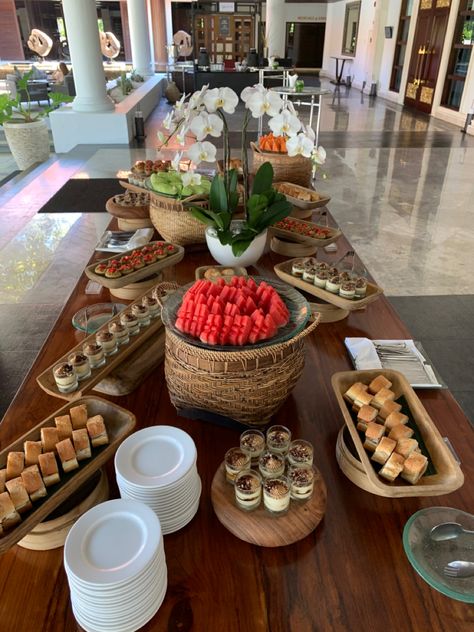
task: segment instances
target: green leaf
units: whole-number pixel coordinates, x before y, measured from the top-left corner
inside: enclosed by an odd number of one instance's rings
[[[227,196],[223,177],[220,175],[216,175],[212,180],[210,192],[209,196],[210,200],[210,206],[213,210],[220,211],[228,211]]]
[[[197,220],[210,226],[215,226],[215,222],[214,219],[206,214],[207,211],[205,211],[200,207],[195,206],[187,207],[188,212]]]
[[[254,180],[252,190],[252,194],[260,194],[271,189],[272,185],[274,172],[271,163],[266,162],[261,165],[256,174]]]
[[[243,254],[247,249],[252,242],[254,238],[251,238],[242,240],[232,242],[232,251],[234,255],[235,256],[239,256]]]

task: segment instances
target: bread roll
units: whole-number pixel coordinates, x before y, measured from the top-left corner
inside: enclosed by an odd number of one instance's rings
[[[404,461],[403,469],[401,474],[402,478],[412,484],[417,484],[420,479],[426,471],[428,465],[428,461],[427,457],[419,453],[414,452]]]
[[[58,431],[59,437],[59,441],[63,441],[61,440],[72,437],[72,423],[69,414],[67,414],[62,416],[56,417],[55,420],[56,427]]]
[[[23,470],[21,477],[26,490],[30,498],[33,502],[47,495],[47,492],[42,478],[37,465],[33,465]]]
[[[5,491],[6,473],[6,469],[4,468],[0,470],[0,493],[2,493]]]
[[[86,427],[88,416],[86,404],[82,404],[71,408],[69,412],[71,419],[72,423],[72,427],[74,430]]]
[[[352,404],[356,399],[357,394],[361,390],[366,391],[368,387],[362,383],[361,382],[357,382],[351,386],[346,392],[343,397]]]
[[[383,465],[390,457],[394,450],[397,445],[395,441],[387,437],[382,437],[374,452],[372,456],[372,460]]]
[[[7,457],[6,472],[6,481],[16,478],[20,476],[24,468],[24,453],[12,451],[8,453]]]
[[[368,425],[365,434],[364,448],[370,452],[374,452],[385,432],[385,428],[380,424],[373,422]]]
[[[404,461],[403,457],[395,452],[393,452],[390,457],[384,465],[379,471],[379,475],[383,477],[391,482],[393,482],[397,476],[401,473],[403,469]]]
[[[399,424],[391,429],[388,434],[389,438],[393,439],[396,441],[403,438],[411,438],[415,432],[411,428],[403,424]]]
[[[41,429],[41,438],[43,453],[55,451],[55,447],[59,440],[59,435],[58,431],[56,427],[45,427]]]
[[[377,410],[371,406],[367,405],[363,405],[358,411],[357,420],[357,429],[363,432],[365,432],[368,424],[375,421],[377,414]]]
[[[390,389],[392,384],[384,375],[379,375],[371,381],[368,387],[369,392],[375,395],[377,393],[383,388]]]
[[[384,425],[389,430],[396,426],[400,424],[406,424],[409,420],[408,416],[404,415],[403,413],[397,412],[392,412],[386,417]]]
[[[362,406],[366,406],[370,405],[373,399],[372,395],[366,391],[362,390],[359,390],[356,395],[356,398],[353,404],[353,410],[357,412]]]
[[[81,428],[73,431],[72,436],[77,459],[79,461],[86,459],[91,458],[91,449],[88,432],[86,428]]]
[[[402,407],[401,404],[391,400],[389,400],[380,408],[377,420],[383,423],[390,413],[400,411]]]
[[[12,527],[21,522],[21,518],[16,510],[8,492],[4,492],[0,493],[0,525],[2,528],[2,530],[6,530]]]
[[[42,453],[44,454],[39,455],[39,464],[44,483],[46,487],[54,484],[60,481],[59,472],[54,452]]]
[[[25,464],[25,468],[38,463],[38,458],[42,451],[42,441],[24,441]]]
[[[31,502],[21,477],[17,477],[6,482],[6,488],[8,492],[16,510],[20,514],[25,512],[32,508]]]
[[[419,451],[418,443],[416,439],[410,438],[402,438],[397,441],[395,451],[406,459],[412,452]]]
[[[87,420],[87,430],[93,447],[99,447],[97,446],[108,444],[109,440],[103,417],[101,415],[97,415]]]
[[[393,401],[395,398],[395,393],[387,388],[381,388],[373,397],[372,401],[372,405],[380,409],[389,401]]]
[[[65,472],[68,472],[79,467],[74,448],[72,443],[70,439],[65,439],[56,445],[57,452],[61,462],[62,467]]]

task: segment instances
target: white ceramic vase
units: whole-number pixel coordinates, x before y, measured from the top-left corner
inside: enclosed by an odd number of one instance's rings
[[[50,154],[50,144],[48,130],[45,120],[41,119],[40,120],[28,123],[21,123],[5,122],[3,125],[5,136],[13,156],[20,170],[24,170],[36,163],[42,162],[48,159]]]
[[[246,267],[255,264],[262,256],[265,248],[267,237],[267,230],[257,235],[241,256],[234,256],[231,245],[224,245],[219,241],[216,231],[213,227],[208,226],[205,231],[207,245],[212,256],[220,265],[229,266],[239,266]],[[231,224],[232,228],[237,228],[244,223],[240,220],[235,220]]]

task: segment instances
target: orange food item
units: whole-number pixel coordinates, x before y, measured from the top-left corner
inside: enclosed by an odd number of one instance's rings
[[[261,137],[259,141],[259,147],[262,151],[266,151],[282,153],[287,153],[286,140],[285,136],[274,136],[272,132]]]

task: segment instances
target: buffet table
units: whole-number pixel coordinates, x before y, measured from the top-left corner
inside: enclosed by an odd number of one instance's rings
[[[288,425],[295,435],[313,442],[316,464],[326,481],[328,496],[326,516],[313,533],[294,545],[278,548],[262,548],[245,543],[228,532],[216,518],[209,498],[212,479],[227,450],[238,443],[239,431],[201,421],[179,418],[169,400],[162,364],[132,393],[115,401],[137,415],[137,429],[154,424],[173,424],[191,434],[197,446],[197,464],[203,485],[200,509],[191,524],[164,539],[168,572],[168,591],[161,609],[143,630],[169,631],[204,630],[234,632],[296,631],[405,630],[441,632],[473,629],[474,613],[470,605],[449,599],[428,586],[411,567],[402,548],[402,529],[411,514],[424,507],[446,505],[473,512],[474,500],[474,462],[472,456],[472,428],[448,390],[418,392],[419,396],[443,436],[448,436],[461,460],[465,480],[464,487],[446,497],[391,499],[370,494],[353,485],[339,469],[335,455],[336,437],[344,422],[330,383],[332,373],[352,368],[343,343],[344,336],[367,336],[373,338],[409,338],[409,334],[386,298],[382,297],[365,310],[352,312],[347,319],[337,323],[321,324],[307,340],[305,372],[273,422]],[[70,605],[69,590],[62,562],[62,548],[39,553],[15,546],[2,556],[0,570],[2,630],[54,632],[78,629]],[[99,296],[85,296],[87,278],[83,275],[0,427],[0,443],[2,448],[62,405],[61,401],[47,395],[36,384],[36,376],[84,337],[71,326],[71,316],[86,304],[109,300],[107,289]],[[187,252],[184,260],[175,268],[177,281],[182,284],[193,280],[195,267],[212,261],[208,252]],[[274,276],[273,266],[284,258],[268,252],[257,266],[258,274]],[[112,461],[107,464],[112,497],[117,497]],[[350,246],[342,237],[338,244],[338,256]]]

